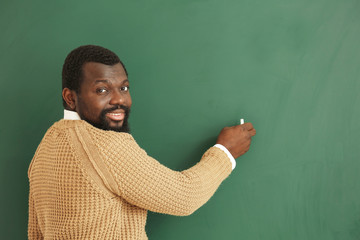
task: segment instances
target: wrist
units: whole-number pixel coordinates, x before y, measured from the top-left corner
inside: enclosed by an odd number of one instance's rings
[[[225,146],[221,144],[218,143],[213,146],[219,148],[226,153],[229,158],[232,165],[232,171],[236,166],[236,162],[234,157],[233,156]]]

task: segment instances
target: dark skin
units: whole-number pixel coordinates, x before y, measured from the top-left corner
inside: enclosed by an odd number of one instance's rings
[[[230,127],[226,127],[222,129],[217,139],[216,143],[222,145],[227,148],[234,158],[238,158],[249,150],[251,142],[251,137],[255,136],[256,135],[256,131],[251,123],[245,123],[243,124]]]
[[[79,93],[77,93],[73,90],[66,88],[63,89],[63,97],[69,107],[69,109],[77,112],[81,118],[91,123],[99,124],[101,112],[121,106],[125,106],[131,109],[132,102],[129,90],[129,82],[125,71],[120,63],[111,66],[99,63],[91,62],[83,64],[83,80],[81,84]],[[113,109],[105,115],[105,120],[111,128],[118,128],[122,126],[125,115],[125,111],[122,109]]]
[[[122,105],[131,108],[132,101],[129,90],[129,83],[125,71],[120,63],[111,66],[93,62],[84,63],[83,70],[83,80],[80,87],[80,91],[78,94],[74,91],[67,88],[63,88],[63,97],[67,104],[69,109],[77,112],[80,116],[83,119],[96,124],[100,121],[101,112],[113,109],[105,115],[105,119],[110,127],[116,128],[122,126],[125,114],[123,109],[114,109],[114,107]],[[246,124],[223,128],[218,137],[216,143],[222,145],[227,148],[234,158],[238,158],[249,150],[251,142],[251,137],[255,135],[256,131],[251,123],[244,123]]]

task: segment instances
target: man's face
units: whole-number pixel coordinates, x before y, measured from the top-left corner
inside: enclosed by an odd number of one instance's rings
[[[77,112],[83,120],[85,120],[96,127],[106,130],[112,130],[120,132],[127,132],[129,131],[127,119],[128,119],[132,102],[129,90],[129,82],[125,71],[120,63],[111,66],[93,62],[88,62],[83,65],[83,80],[80,87],[80,91],[77,95],[75,103]]]

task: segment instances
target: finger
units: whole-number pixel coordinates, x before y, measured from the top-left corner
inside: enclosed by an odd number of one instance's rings
[[[240,126],[242,126],[247,130],[249,131],[253,129],[253,125],[250,123],[245,123]]]
[[[249,132],[251,136],[255,136],[256,134],[256,130],[254,128],[249,131]]]
[[[245,124],[237,125],[233,126],[233,128],[238,129],[242,129],[243,131],[247,131],[251,130],[252,124],[250,127],[248,123],[243,123]]]

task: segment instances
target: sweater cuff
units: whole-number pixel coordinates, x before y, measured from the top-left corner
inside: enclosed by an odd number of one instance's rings
[[[236,162],[234,158],[230,152],[229,152],[227,148],[220,144],[216,144],[213,146],[219,148],[226,153],[229,158],[232,165],[232,171],[236,166]]]

